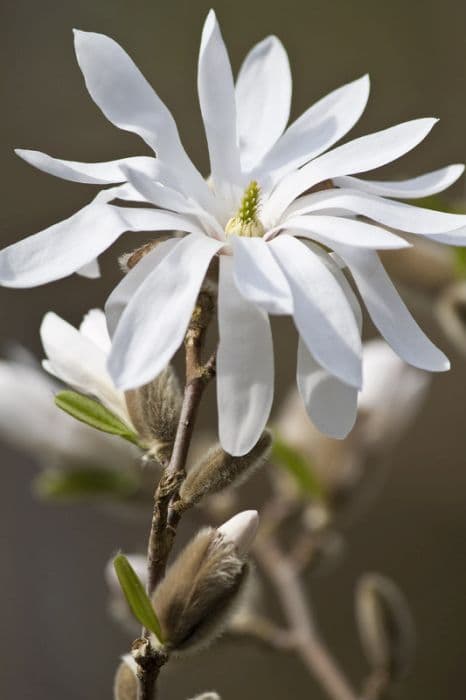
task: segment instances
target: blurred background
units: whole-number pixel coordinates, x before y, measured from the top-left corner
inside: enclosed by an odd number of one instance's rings
[[[2,198],[0,234],[2,247],[70,215],[93,197],[94,187],[68,183],[38,172],[14,156],[13,147],[35,148],[62,158],[95,161],[145,153],[143,142],[109,124],[91,101],[74,58],[71,27],[110,34],[125,47],[175,115],[187,150],[205,173],[208,167],[196,93],[196,62],[202,24],[211,3],[197,0],[78,0],[3,0],[1,5],[2,127],[0,134]],[[348,531],[349,552],[337,571],[313,581],[313,593],[320,624],[338,658],[354,681],[362,675],[363,662],[354,631],[352,599],[355,580],[365,570],[377,570],[395,579],[410,600],[418,629],[418,652],[413,673],[398,696],[410,700],[465,696],[464,632],[466,624],[466,464],[465,403],[466,361],[450,346],[427,310],[416,312],[422,326],[452,358],[453,371],[434,378],[432,389],[418,419],[391,457],[391,472],[380,498]],[[238,0],[215,4],[235,70],[250,46],[271,32],[279,35],[289,52],[294,80],[293,118],[330,90],[369,71],[372,81],[372,99],[353,135],[368,133],[414,117],[437,116],[441,120],[427,141],[397,164],[384,169],[387,176],[412,175],[466,159],[466,92],[464,83],[466,4],[461,0],[434,2],[318,0]],[[107,560],[118,548],[132,552],[145,538],[147,519],[117,520],[111,512],[84,505],[62,506],[42,504],[32,496],[30,484],[38,469],[34,462],[1,445],[2,485],[0,492],[1,592],[0,697],[27,700],[103,700],[111,697],[112,678],[118,656],[128,651],[128,636],[110,620],[102,571]],[[207,653],[170,666],[163,674],[161,698],[183,700],[201,690],[216,688],[225,700],[324,698],[295,659],[225,640]],[[75,277],[33,290],[1,290],[0,321],[2,343],[14,339],[41,356],[38,331],[42,315],[50,308],[76,325],[89,307],[101,306],[120,276],[116,254],[134,248],[145,236],[127,237],[103,257],[103,279],[94,282]],[[295,345],[286,323],[275,326],[279,372],[278,397],[283,397],[294,373]],[[215,404],[212,390],[202,420],[211,421]],[[464,180],[452,190],[452,198],[466,197]]]

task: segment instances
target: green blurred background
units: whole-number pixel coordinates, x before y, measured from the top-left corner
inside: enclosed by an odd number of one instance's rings
[[[109,125],[88,97],[73,55],[71,27],[107,33],[124,45],[173,112],[188,150],[205,172],[207,163],[195,88],[197,53],[202,23],[211,3],[194,0],[163,2],[152,0],[3,0],[1,6],[2,124],[0,146],[2,169],[1,244],[5,245],[68,216],[92,197],[93,187],[63,182],[33,170],[14,156],[13,147],[36,148],[60,157],[93,161],[146,152],[138,139]],[[466,379],[466,362],[456,355],[428,316],[421,317],[424,327],[452,355],[453,372],[435,378],[429,400],[412,430],[393,454],[391,475],[377,504],[349,531],[349,552],[338,571],[314,582],[314,597],[322,627],[350,676],[357,681],[364,668],[353,625],[352,592],[357,575],[366,570],[378,570],[394,578],[408,595],[418,626],[419,641],[416,668],[398,697],[411,700],[464,697],[466,684],[464,645],[466,617],[465,504],[466,496],[464,384]],[[426,143],[385,172],[391,175],[413,174],[466,159],[466,94],[464,82],[466,10],[464,0],[368,2],[287,0],[238,0],[215,4],[235,71],[248,48],[269,33],[278,34],[289,51],[294,79],[294,116],[328,91],[368,71],[372,79],[372,96],[366,113],[354,133],[359,135],[416,117],[437,115],[441,120]],[[2,487],[0,491],[1,594],[0,697],[18,700],[101,700],[111,697],[112,676],[118,656],[127,650],[129,638],[108,619],[102,569],[108,557],[119,548],[131,551],[142,541],[146,523],[131,519],[123,526],[110,514],[84,506],[52,507],[34,502],[29,484],[36,471],[34,463],[2,447]],[[210,651],[164,671],[161,698],[181,700],[213,686],[225,699],[323,698],[295,660],[225,641]],[[1,290],[0,319],[2,341],[14,338],[39,354],[38,329],[43,312],[51,308],[75,324],[89,307],[101,305],[119,277],[115,249],[104,256],[102,281],[73,278],[31,291]],[[279,396],[293,379],[295,347],[287,325],[276,328],[280,372]],[[134,246],[127,239],[116,246],[119,253]],[[464,179],[452,195],[465,196]]]

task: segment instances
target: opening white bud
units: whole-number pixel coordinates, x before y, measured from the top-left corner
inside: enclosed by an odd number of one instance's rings
[[[230,542],[234,544],[240,556],[244,557],[249,551],[258,529],[259,521],[258,511],[252,510],[247,510],[239,513],[232,517],[217,529],[217,532],[222,535],[225,541]]]

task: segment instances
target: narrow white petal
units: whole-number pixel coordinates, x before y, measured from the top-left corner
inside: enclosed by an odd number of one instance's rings
[[[427,237],[439,243],[454,246],[466,246],[466,226],[446,233],[430,235]]]
[[[403,249],[411,246],[406,240],[378,226],[348,218],[332,216],[312,215],[308,216],[294,216],[287,220],[279,227],[291,231],[295,235],[308,237],[331,247],[335,243],[341,243],[357,247],[380,249]]]
[[[79,65],[83,73],[87,88],[93,100],[111,122],[119,128],[139,134],[161,159],[182,174],[188,186],[200,196],[205,196],[208,191],[207,185],[188,157],[181,143],[176,124],[171,114],[128,55],[113,39],[101,34],[79,31],[75,30],[75,49]]]
[[[198,66],[198,92],[209,152],[212,178],[215,188],[232,200],[231,185],[241,185],[241,172],[236,123],[236,107],[233,77],[230,62],[215,14],[212,9],[208,15],[203,29]]]
[[[79,391],[96,397],[108,408],[126,421],[128,420],[123,397],[114,386],[106,368],[107,353],[87,337],[54,313],[50,312],[45,315],[41,325],[40,333],[43,346],[48,359],[43,364],[45,369]]]
[[[164,183],[155,181],[146,175],[131,168],[123,168],[128,180],[132,185],[146,201],[151,203],[155,206],[181,213],[189,214],[195,216],[205,224],[207,233],[211,233],[217,238],[224,239],[224,231],[216,219],[208,212],[203,209],[194,201],[172,187],[168,186]]]
[[[275,184],[285,175],[322,153],[333,145],[345,135],[359,119],[363,112],[367,103],[370,88],[369,77],[367,75],[339,88],[320,100],[306,111],[294,122],[290,126],[258,167],[258,178],[262,174],[271,173],[271,185]]]
[[[82,276],[89,279],[95,279],[99,278],[101,274],[100,270],[100,266],[98,260],[96,258],[83,266],[76,271],[78,275]]]
[[[117,210],[105,203],[117,196],[118,188],[100,192],[92,202],[67,219],[7,247],[0,252],[0,285],[19,288],[36,286],[68,276],[95,260],[97,256],[105,250],[123,233],[127,230],[127,224],[119,215]]]
[[[111,340],[107,328],[105,315],[102,310],[96,308],[87,312],[82,321],[79,328],[79,333],[90,340],[107,355],[109,354],[111,347]]]
[[[233,236],[230,241],[234,252],[234,277],[237,288],[244,297],[258,306],[268,313],[290,315],[293,311],[293,304],[291,292],[287,281],[275,259],[270,251],[266,242],[260,238],[244,238]]]
[[[146,208],[133,208],[112,206],[111,208],[117,212],[120,219],[125,225],[127,231],[181,231],[189,233],[197,233],[205,235],[203,229],[199,223],[191,216],[168,211]]]
[[[182,342],[199,290],[211,260],[223,244],[202,234],[193,234],[182,239],[144,281],[139,286],[122,314],[113,338],[113,343],[108,365],[110,372],[116,383],[122,389],[130,389],[143,385],[158,375],[167,365]]]
[[[269,200],[264,206],[264,216],[268,219],[272,218],[277,219],[296,197],[320,182],[340,176],[368,171],[394,161],[412,149],[424,139],[438,120],[426,118],[411,121],[353,140],[326,153],[315,159],[296,172],[289,175],[279,184]]]
[[[236,287],[233,275],[233,258],[221,255],[220,262],[218,312],[220,340],[217,357],[217,393],[219,424],[219,437],[223,448],[232,455],[243,455],[253,448],[259,439],[269,417],[273,398],[274,369],[272,336],[267,314],[242,296]]]
[[[466,226],[466,216],[442,212],[385,199],[376,195],[345,189],[336,189],[314,193],[296,200],[290,208],[293,215],[314,212],[319,213],[328,209],[342,209],[374,220],[382,224],[399,230],[416,234],[433,234],[442,233]]]
[[[42,171],[60,178],[74,182],[92,184],[115,184],[127,180],[120,167],[126,165],[143,172],[152,177],[157,170],[158,162],[155,158],[143,156],[128,157],[111,161],[91,163],[72,161],[55,158],[41,152],[33,150],[15,149],[16,154],[26,162]]]
[[[287,53],[279,39],[271,35],[259,43],[248,53],[239,71],[236,86],[236,96],[237,114],[242,168],[247,171],[252,169],[271,148],[283,132],[289,119],[292,88],[291,73]]]
[[[347,436],[353,427],[357,416],[357,401],[358,393],[357,389],[342,382],[330,374],[317,363],[309,352],[301,338],[298,347],[297,374],[297,382],[299,391],[310,419],[319,430],[333,438],[342,439]]]
[[[307,347],[319,364],[344,382],[359,388],[361,384],[361,341],[359,331],[352,307],[343,288],[319,257],[310,248],[291,236],[282,233],[269,244],[288,281],[293,296],[295,324]]]
[[[454,164],[410,179],[398,181],[385,181],[363,180],[349,176],[344,176],[334,179],[334,184],[339,187],[360,190],[371,194],[404,199],[414,199],[432,196],[445,190],[458,180],[463,173],[465,166],[461,164]]]
[[[427,337],[416,323],[393,285],[376,253],[368,250],[358,250],[341,246],[337,250],[348,266],[352,274],[374,324],[385,339],[397,354],[408,363],[425,370],[434,371],[443,371],[448,370],[450,365],[448,360],[445,356]]]
[[[134,293],[146,278],[159,264],[183,239],[179,238],[174,238],[158,243],[156,247],[141,259],[123,278],[107,299],[105,306],[105,312],[108,331],[112,337],[122,314]]]

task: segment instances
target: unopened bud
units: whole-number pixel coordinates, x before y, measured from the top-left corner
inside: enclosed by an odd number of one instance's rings
[[[403,595],[394,583],[388,579],[378,574],[367,574],[359,580],[356,592],[356,614],[360,637],[366,657],[374,670],[385,672],[391,681],[396,681],[404,676],[408,670],[412,660],[414,648],[414,625],[408,605]]]
[[[444,332],[448,338],[463,355],[466,355],[466,282],[459,282],[449,286],[440,297],[435,309],[437,319]]]
[[[144,442],[148,445],[149,451],[156,459],[163,461],[169,458],[172,450],[181,409],[182,397],[178,380],[172,367],[170,365],[151,382],[137,389],[131,390],[125,393],[126,404],[133,424]]]
[[[237,515],[218,529],[208,528],[202,529],[180,554],[154,593],[152,602],[161,625],[165,647],[177,653],[207,644],[223,630],[233,610],[247,573],[245,557],[257,528],[258,515],[254,510]]]
[[[209,450],[202,460],[189,471],[180,491],[180,509],[196,504],[206,495],[218,493],[232,484],[236,486],[240,485],[256,471],[259,467],[263,465],[269,456],[272,444],[272,437],[270,431],[265,431],[254,448],[244,456],[235,457],[227,453],[218,445]]]
[[[116,673],[114,683],[114,700],[137,700],[137,689],[136,664],[131,656],[125,656],[119,666]]]

